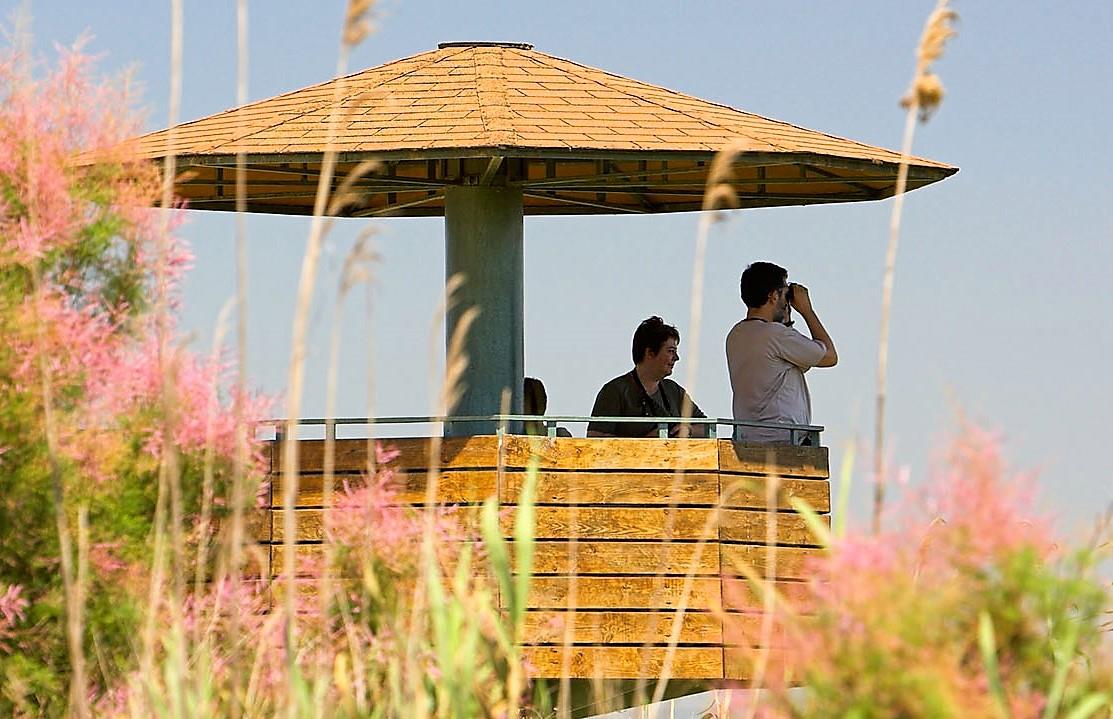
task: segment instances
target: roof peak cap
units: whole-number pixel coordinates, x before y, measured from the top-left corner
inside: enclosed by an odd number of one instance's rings
[[[533,50],[533,45],[529,43],[503,42],[483,41],[453,41],[438,43],[438,49],[443,49],[455,47],[501,47],[528,50]]]

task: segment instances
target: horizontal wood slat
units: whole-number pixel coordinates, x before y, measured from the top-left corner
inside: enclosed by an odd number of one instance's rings
[[[794,513],[727,509],[722,511],[719,520],[719,538],[723,541],[767,542],[767,526],[771,519],[775,524],[776,545],[805,546],[819,546],[817,538],[813,535],[802,515]],[[829,517],[824,516],[819,518],[829,526]]]
[[[747,510],[721,510],[722,514],[717,518],[715,509],[618,509],[591,507],[571,508],[537,507],[535,511],[536,518],[535,539],[542,540],[582,539],[586,541],[624,539],[649,541],[670,539],[679,541],[712,540],[762,542],[765,538],[767,513]],[[774,512],[777,545],[794,546],[819,546],[800,515]],[[324,540],[323,509],[296,509],[296,541],[318,542]],[[461,505],[445,509],[447,516],[456,521],[464,532],[478,532],[480,507],[475,505]],[[284,542],[284,510],[272,509],[271,541]],[[503,533],[510,536],[515,520],[514,512],[502,512],[500,517]],[[258,528],[257,540],[264,542],[265,528],[265,524]]]
[[[522,639],[523,644],[565,644],[566,630],[571,627],[570,644],[661,644],[667,642],[675,617],[673,612],[578,611],[574,613],[562,611],[530,611],[525,614]],[[724,639],[719,619],[710,613],[686,612],[682,620],[678,640],[678,644],[700,644],[721,645]]]
[[[575,606],[576,610],[605,609],[674,609],[679,606],[684,594],[685,577],[622,576],[612,577],[576,576],[575,581]],[[531,609],[568,609],[572,584],[572,577],[534,577],[531,582],[526,606]],[[721,604],[719,577],[697,577],[692,579],[686,606],[693,610],[716,610]]]
[[[494,468],[498,466],[498,438],[493,436],[442,438],[441,443],[439,467],[443,469],[460,468]],[[379,439],[380,446],[389,452],[398,452],[390,464],[395,470],[422,469],[429,467],[430,440],[426,438]],[[358,472],[367,470],[367,439],[339,439],[335,441],[334,470],[341,472]],[[326,440],[299,440],[298,465],[302,472],[323,473]],[[276,443],[272,465],[276,473],[284,469],[284,453],[281,443]]]
[[[784,628],[773,621],[766,623],[764,614],[744,613],[728,613],[721,616],[723,644],[738,648],[763,647],[780,648],[785,645],[785,635]]]
[[[722,544],[719,549],[723,573],[730,575],[741,575],[743,567],[751,569],[760,577],[765,577],[767,573],[768,547],[763,545]],[[817,559],[823,555],[824,550],[817,548],[793,547],[774,547],[774,576],[779,579],[805,579],[809,576],[807,570],[807,561]]]
[[[722,577],[722,602],[724,611],[733,612],[762,612],[764,605],[764,589],[766,585],[763,580],[759,588],[747,579],[735,577]],[[775,580],[772,585],[775,594],[794,603],[799,607],[806,606],[811,593],[807,582]]]
[[[667,651],[665,647],[571,647],[566,649],[570,655],[570,675],[574,677],[612,679],[629,679],[660,676]],[[717,647],[677,647],[670,665],[670,673],[673,679],[704,679],[723,677],[723,650]],[[522,655],[532,669],[531,676],[539,678],[560,678],[564,647],[530,646],[523,648]]]
[[[296,577],[317,576],[315,569],[320,568],[325,560],[325,552],[328,545],[323,543],[320,544],[295,544]],[[273,544],[271,545],[262,545],[262,549],[268,550],[272,577],[277,579],[283,575],[285,568],[285,544]],[[488,561],[473,554],[470,560],[471,564],[469,576],[476,577],[486,576],[490,578]],[[453,572],[452,560],[444,560],[448,563],[440,568],[442,577],[450,577]],[[339,574],[336,578],[341,581],[356,578],[360,570],[356,569],[352,574]]]
[[[437,481],[436,502],[443,504],[481,503],[491,496],[496,496],[497,474],[496,470],[448,470],[440,473]],[[423,472],[394,473],[393,481],[387,486],[398,493],[398,501],[413,504],[424,504],[426,497],[427,475]],[[323,507],[323,474],[300,474],[298,482],[297,507]],[[344,490],[345,484],[355,489],[365,486],[365,480],[361,475],[341,474],[334,477],[334,502]],[[281,508],[285,481],[283,475],[276,475],[273,480],[274,503]]]
[[[268,542],[271,538],[270,534],[271,526],[270,509],[265,507],[246,509],[242,514],[244,535],[255,541]],[[232,528],[233,516],[228,516],[212,518],[212,526],[211,530],[214,536],[222,534],[229,539]]]
[[[755,679],[757,667],[760,659],[764,661],[764,684],[768,684],[771,679],[783,677],[786,671],[786,657],[784,651],[774,647],[764,651],[760,648],[746,647],[728,647],[723,648],[724,658],[724,679],[745,681]]]
[[[727,440],[683,439],[599,439],[505,436],[503,446],[503,467],[525,469],[532,457],[537,456],[539,469],[669,471],[679,470],[719,472],[824,479],[829,477],[828,448],[797,447],[784,445],[739,445]],[[443,438],[439,465],[442,469],[463,468],[497,468],[499,464],[498,436]],[[399,452],[390,464],[397,470],[425,469],[429,466],[429,438],[399,438],[378,440],[383,448]],[[335,442],[335,470],[339,472],[366,470],[367,440],[341,439]],[[304,473],[323,471],[325,440],[300,440],[299,466]],[[277,472],[283,469],[282,443],[271,443],[272,469]]]
[[[295,548],[296,574],[302,575],[311,567],[316,565],[322,561],[326,544],[297,544]],[[285,556],[283,544],[269,545],[273,577],[279,577],[285,572]]]
[[[529,466],[531,458],[536,455],[539,469],[612,470],[644,470],[650,468],[667,471],[688,470],[718,471],[718,453],[715,443],[707,440],[663,439],[611,439],[551,438],[507,436],[504,446],[504,466],[508,468],[524,468]]]
[[[590,470],[720,471],[751,474],[762,476],[773,473],[783,477],[828,478],[829,472],[827,448],[780,445],[742,445],[726,440],[686,439],[602,439],[529,437],[509,435],[503,438],[503,467],[523,469],[528,467],[531,457],[537,456],[539,469]],[[499,438],[495,436],[445,438],[441,441],[440,468],[495,468],[499,466]],[[426,438],[379,439],[381,447],[398,454],[389,464],[397,470],[425,469],[429,466],[430,439]],[[366,469],[367,441],[362,439],[340,439],[335,442],[335,471],[362,471]],[[303,471],[320,471],[323,467],[325,440],[300,440],[299,465]],[[270,443],[273,470],[281,472],[283,458],[282,443]]]
[[[538,472],[536,483],[536,504],[595,504],[657,506],[715,505],[719,500],[719,475],[711,473],[550,472]],[[450,470],[440,473],[437,483],[436,501],[443,504],[478,503],[495,494],[498,481],[498,470]],[[723,507],[764,509],[766,505],[766,477],[724,475]],[[806,500],[816,512],[824,513],[830,510],[829,483],[811,480],[783,479],[779,484],[776,508],[787,510],[792,508],[789,498],[795,497]],[[398,493],[399,501],[415,504],[424,504],[427,475],[423,472],[398,472],[388,486]],[[298,477],[298,506],[323,506],[323,475],[305,473]],[[514,504],[518,502],[526,473],[522,471],[506,471],[503,475],[503,485],[499,494],[502,504]],[[333,481],[335,496],[343,492],[346,486],[355,489],[366,485],[362,475],[336,474]],[[274,476],[272,490],[275,503],[280,505],[283,497],[285,477],[280,474]]]
[[[655,572],[663,545],[657,544],[648,547],[641,543],[617,543],[604,546],[586,542],[577,544],[579,550],[587,550],[580,555],[578,582],[579,607],[595,606],[606,608],[591,596],[593,575],[602,574],[620,575],[625,581],[643,581],[652,586]],[[714,545],[705,544],[697,575],[718,575],[721,560],[724,575],[742,575],[739,565],[751,567],[759,577],[765,577],[767,548],[760,545],[722,545],[717,556]],[[823,550],[815,548],[775,547],[776,579],[807,579],[806,562],[821,555]],[[563,574],[569,574],[568,544],[544,542],[536,545],[535,573],[552,575],[552,570],[564,570]],[[565,607],[567,602],[565,590],[556,590],[560,584],[569,582],[568,576],[543,576],[535,580],[549,582],[546,592],[553,604],[529,604],[538,607]],[[263,545],[259,548],[271,557],[271,570],[274,577],[283,572],[283,544]],[[295,550],[299,563],[317,560],[324,550],[324,544],[297,544]],[[670,558],[682,558],[690,562],[696,545],[668,545],[667,550]],[[646,556],[645,562],[622,563],[624,557]],[[677,571],[670,576],[683,576],[685,571]],[[687,563],[676,568],[686,570]],[[631,566],[643,571],[633,572]],[[609,570],[592,572],[588,569]],[[609,581],[612,577],[599,577]]]
[[[323,509],[296,509],[295,514],[296,542],[318,542],[324,540]],[[462,505],[460,506],[444,508],[445,516],[454,520],[464,533],[474,533],[478,531],[481,507],[476,505]],[[281,509],[272,509],[272,541],[280,543],[284,541],[285,535],[284,521],[286,512]]]
[[[724,473],[736,472],[763,476],[773,474],[783,477],[795,477],[825,479],[829,477],[828,452],[826,447],[805,447],[782,445],[740,445],[728,440],[718,440],[719,453],[717,469]]]
[[[667,509],[646,507],[640,508],[582,507],[535,507],[535,539],[580,539],[683,540],[714,539],[717,535],[717,513],[715,509],[692,508]],[[510,533],[515,518],[510,515],[503,515],[504,532]]]
[[[571,623],[570,644],[607,644],[668,645],[677,612],[659,611],[632,612],[579,610],[575,611],[538,610],[526,612],[523,629],[523,644],[565,644],[566,630]],[[681,620],[680,630],[676,640],[678,645],[695,644],[727,645],[744,655],[746,649],[764,646],[779,648],[785,645],[784,629],[771,622],[767,628],[761,614],[729,614],[724,617],[708,612],[686,611]]]
[[[764,477],[722,474],[721,478],[722,486],[722,506],[733,508],[764,509],[769,505],[766,494],[769,479]],[[804,500],[816,513],[826,513],[830,511],[830,482],[811,479],[780,479],[778,485],[778,489],[775,505],[776,509],[789,510],[793,509],[791,499],[796,498]]]
[[[540,505],[553,504],[595,504],[653,506],[715,505],[719,500],[719,476],[713,473],[651,473],[551,472],[538,472],[536,483],[536,503]],[[498,481],[498,470],[450,470],[440,473],[437,483],[436,501],[443,504],[478,503],[495,494]],[[765,477],[724,475],[722,496],[724,507],[764,509],[767,502]],[[830,491],[828,483],[812,480],[784,479],[779,482],[776,509],[792,509],[789,499],[795,497],[805,500],[818,513],[830,512]],[[399,472],[388,486],[398,493],[399,501],[415,504],[424,504],[427,475],[423,472]],[[298,477],[297,507],[323,506],[323,474],[307,474]],[[519,501],[526,472],[522,471],[505,471],[500,496],[502,504],[515,504]],[[338,474],[333,479],[334,497],[345,491],[345,486],[356,489],[366,485],[362,475]],[[283,498],[285,477],[277,475],[272,479],[274,503],[280,505]]]
[[[536,503],[541,504],[679,505],[715,505],[719,500],[719,475],[714,472],[588,472],[568,472],[538,471],[536,482]],[[514,471],[504,473],[500,499],[503,503],[517,503],[526,472]]]
[[[598,574],[655,574],[675,568],[675,573],[684,575],[693,563],[697,574],[719,575],[719,551],[716,543],[605,542],[585,541],[574,543],[575,562],[570,553],[572,543],[543,541],[534,544],[533,574],[585,575]]]
[[[715,544],[677,543],[667,545],[660,543],[636,543],[578,542],[576,546],[576,576],[607,575],[634,576],[645,575],[684,576],[695,559],[695,576],[719,575],[719,550]],[[569,551],[571,544],[567,542],[539,542],[534,545],[533,573],[537,575],[570,575],[573,564]],[[297,557],[307,559],[323,553],[323,544],[296,544]],[[277,543],[270,546],[273,558],[273,575],[282,573],[283,544]],[[662,572],[662,559],[667,561]]]

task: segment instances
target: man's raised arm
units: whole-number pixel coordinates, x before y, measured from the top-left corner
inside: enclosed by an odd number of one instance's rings
[[[805,286],[792,282],[791,287],[792,296],[791,305],[804,319],[808,327],[812,339],[821,342],[826,349],[826,353],[815,366],[820,367],[831,367],[836,365],[838,360],[837,352],[833,341],[815,312],[812,306],[808,290]]]

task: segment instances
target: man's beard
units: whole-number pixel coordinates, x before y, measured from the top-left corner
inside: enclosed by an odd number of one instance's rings
[[[786,305],[775,310],[773,317],[773,322],[784,324],[789,315],[790,308],[786,303]]]

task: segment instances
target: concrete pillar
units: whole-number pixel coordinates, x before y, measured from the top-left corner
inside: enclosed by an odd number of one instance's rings
[[[510,413],[521,413],[524,370],[523,307],[523,206],[522,191],[514,189],[468,186],[447,187],[445,201],[446,256],[446,279],[458,273],[464,274],[465,282],[456,295],[457,302],[446,318],[446,346],[450,341],[461,315],[468,307],[477,307],[480,313],[469,331],[465,345],[468,363],[463,379],[464,393],[455,407],[448,408],[448,415],[465,416],[499,414],[503,389],[510,389]],[[446,423],[445,434],[449,436],[465,436],[494,433],[498,423]]]

